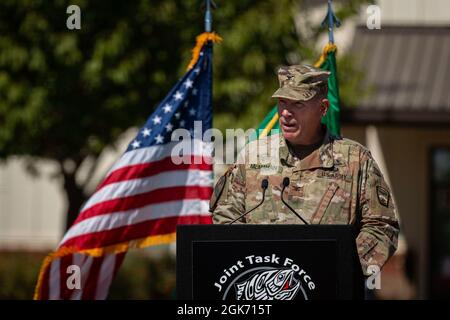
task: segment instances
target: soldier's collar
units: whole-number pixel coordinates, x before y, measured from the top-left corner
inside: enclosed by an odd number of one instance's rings
[[[281,163],[288,166],[295,167],[300,170],[307,170],[317,168],[329,168],[333,167],[334,163],[333,150],[333,144],[334,138],[327,128],[322,144],[319,148],[303,159],[298,159],[290,152],[289,147],[284,137],[280,133],[280,145],[279,154]]]

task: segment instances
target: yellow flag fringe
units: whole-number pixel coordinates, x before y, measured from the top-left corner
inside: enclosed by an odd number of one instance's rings
[[[125,252],[132,248],[136,248],[137,249],[157,245],[166,244],[174,242],[176,238],[176,232],[167,234],[152,236],[125,242],[110,246],[81,250],[76,247],[63,247],[47,255],[42,264],[39,274],[33,298],[35,300],[41,300],[41,291],[44,279],[44,275],[47,270],[55,259],[58,259],[68,255],[76,253],[89,255],[95,257],[100,257],[106,254],[117,254]]]
[[[194,65],[195,65],[199,58],[201,50],[205,44],[206,42],[211,41],[215,43],[219,43],[223,40],[219,35],[214,32],[205,32],[196,37],[196,45],[192,50],[192,57],[187,69],[188,70],[192,69]]]
[[[329,43],[324,47],[324,48],[321,55],[319,59],[314,65],[317,68],[319,68],[325,61],[329,52],[333,52],[337,51],[337,47],[335,44]]]

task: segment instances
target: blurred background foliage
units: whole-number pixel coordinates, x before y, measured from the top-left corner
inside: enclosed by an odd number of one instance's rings
[[[145,250],[140,250],[132,249],[127,255],[112,284],[109,292],[108,299],[176,299],[176,294],[175,288],[176,286],[176,270],[175,257],[167,251],[160,255],[148,254],[153,248]]]
[[[149,250],[132,250],[128,253],[111,286],[109,293],[108,299],[175,299],[175,261],[173,256],[166,249],[158,254],[154,254],[154,249]],[[0,300],[5,299],[32,299],[34,290],[40,267],[46,253],[4,252],[0,254]]]
[[[60,166],[55,175],[63,177],[63,184],[68,202],[66,226],[70,226],[89,192],[87,187],[93,174],[80,178],[79,172],[81,167],[93,173],[96,168],[99,155],[106,146],[112,146],[126,129],[141,125],[186,69],[195,41],[195,36],[203,32],[203,12],[200,0],[135,0],[131,1],[43,0],[1,0],[0,5],[0,160],[12,155],[25,156],[29,161],[27,168],[36,175],[40,172],[34,165],[34,158],[54,159]],[[314,63],[320,55],[316,40],[327,31],[316,23],[312,23],[309,12],[327,1],[287,0],[255,0],[217,1],[218,8],[214,13],[214,28],[225,40],[214,48],[214,126],[222,130],[226,128],[249,128],[257,125],[275,104],[270,97],[277,86],[276,70],[281,64]],[[150,298],[171,297],[174,286],[174,263],[169,256],[154,263],[135,253],[129,254],[113,286],[111,298]],[[0,298],[31,298],[37,274],[43,255],[12,253],[0,257]],[[338,55],[341,96],[344,105],[355,105],[362,73],[355,69],[350,56]],[[370,1],[360,0],[336,1],[336,14],[343,22],[357,13],[360,5]],[[81,7],[81,30],[68,30],[66,26],[67,8],[72,3]]]
[[[82,166],[94,173],[100,152],[108,145],[112,145],[127,128],[143,124],[152,111],[186,69],[196,36],[203,31],[203,11],[198,0],[140,0],[128,1],[2,0],[0,4],[0,159],[12,155],[28,155],[30,172],[39,173],[33,162],[34,157],[51,159],[59,162],[59,170],[54,174],[62,176],[68,202],[66,226],[70,226],[89,192],[87,187],[93,175],[89,174],[82,178],[76,174]],[[316,48],[318,36],[326,30],[317,24],[310,23],[309,10],[326,2],[299,0],[242,0],[238,1],[218,1],[219,8],[214,12],[214,28],[225,40],[215,47],[214,66],[214,124],[218,129],[255,127],[275,104],[270,97],[277,85],[276,70],[280,65],[316,61],[321,53]],[[351,63],[340,64],[341,90],[344,104],[350,104],[360,82]],[[68,4],[78,4],[81,10],[81,30],[68,30],[66,26]],[[343,21],[357,13],[359,6],[364,0],[339,1],[337,14]]]

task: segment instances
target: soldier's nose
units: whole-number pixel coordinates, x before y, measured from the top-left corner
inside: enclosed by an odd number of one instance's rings
[[[287,108],[284,108],[281,113],[281,114],[284,118],[288,119],[292,117],[292,115]]]

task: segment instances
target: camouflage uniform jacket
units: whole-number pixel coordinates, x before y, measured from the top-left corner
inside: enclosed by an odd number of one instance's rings
[[[277,134],[249,143],[240,154],[237,162],[217,182],[210,205],[214,223],[222,224],[230,222],[246,211],[256,206],[262,199],[261,181],[266,177],[269,182],[264,203],[257,209],[235,223],[274,224],[294,224],[303,223],[280,200],[283,177],[290,177],[290,184],[285,190],[284,199],[311,224],[350,224],[355,226],[359,232],[356,241],[357,248],[363,270],[367,276],[367,265],[377,265],[381,268],[396,249],[399,227],[396,212],[389,188],[378,166],[372,157],[369,150],[352,140],[332,137],[327,133],[321,146],[303,159],[298,159],[293,156],[281,134]],[[267,150],[271,150],[280,156],[267,157]]]

